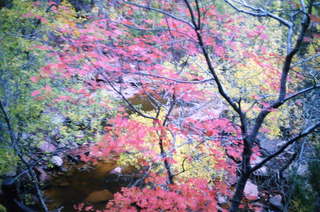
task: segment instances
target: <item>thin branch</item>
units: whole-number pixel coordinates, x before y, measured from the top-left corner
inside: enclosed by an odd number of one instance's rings
[[[315,123],[317,124],[312,125],[307,128],[302,132],[298,135],[286,142],[279,150],[274,153],[270,155],[252,168],[251,167],[250,173],[252,173],[260,168],[265,164],[282,153],[283,153],[286,148],[300,139],[306,136],[314,131],[318,128],[320,128],[320,122]]]
[[[178,83],[185,84],[200,84],[209,82],[214,81],[214,78],[207,79],[203,80],[193,80],[189,81],[185,80],[179,80],[170,78],[163,76],[152,74],[145,73],[139,72],[133,72],[131,73],[130,71],[130,74],[137,75],[146,76],[155,78],[168,80],[171,81]]]
[[[122,92],[117,89],[108,78],[108,76],[105,76],[102,72],[102,75],[104,78],[103,82],[107,83],[115,92],[121,96],[121,97],[133,111],[137,113],[141,116],[145,118],[152,119],[152,120],[156,120],[156,118],[145,114],[138,110],[134,105],[130,103],[126,97],[122,94]]]
[[[238,114],[242,113],[241,111],[231,98],[225,91],[215,70],[213,66],[210,58],[205,46],[201,33],[199,30],[195,29],[195,32],[197,36],[198,42],[199,44],[206,61],[207,66],[217,85],[219,93]],[[184,0],[184,1],[188,8],[190,14],[193,14],[192,8],[190,6],[187,0]],[[197,26],[194,16],[191,16],[193,25]]]
[[[235,1],[243,7],[250,9],[252,11],[248,11],[241,9],[234,4],[231,3],[230,0],[226,0],[224,1],[237,11],[245,14],[257,17],[269,17],[288,27],[287,40],[287,54],[288,52],[288,55],[291,50],[291,42],[293,33],[293,29],[294,25],[293,21],[290,21],[280,17],[262,8],[256,8],[250,5],[245,1],[240,1],[242,2],[237,1]],[[254,11],[256,12],[251,12]]]
[[[288,96],[280,102],[271,106],[271,108],[277,108],[289,100],[291,100],[291,99],[303,94],[304,94],[310,91],[315,89],[319,89],[320,87],[320,85],[314,85],[316,86],[312,86],[301,90],[295,93]]]
[[[167,113],[163,122],[163,126],[166,126],[168,120],[170,115],[171,115],[171,114],[176,103],[175,91],[172,96],[172,101],[170,103],[170,107]]]
[[[292,64],[290,68],[292,68],[300,65],[312,60],[318,58],[316,57],[320,57],[320,53],[318,53],[314,55],[301,60],[302,61],[300,61],[296,63]]]
[[[299,36],[296,42],[295,46],[291,52],[286,56],[284,64],[282,71],[280,82],[280,88],[278,100],[280,100],[280,101],[284,99],[286,95],[286,92],[287,80],[291,65],[293,57],[295,56],[300,49],[304,38],[308,28],[310,24],[310,19],[309,14],[311,14],[312,10],[312,0],[311,3],[308,9],[308,14],[305,14],[301,26],[302,24],[302,28]]]
[[[11,123],[8,115],[6,111],[5,112],[4,103],[3,105],[2,101],[0,101],[0,109],[4,117],[6,124],[8,128],[10,138],[11,142],[11,143],[13,146],[14,148],[16,145],[16,139],[14,134],[13,129],[11,125]]]
[[[308,28],[310,23],[310,19],[308,14],[306,14],[302,23],[302,28],[299,36],[296,42],[294,49],[286,56],[282,70],[281,78],[280,81],[280,85],[279,96],[277,100],[270,107],[266,109],[261,111],[257,117],[253,128],[250,137],[255,139],[261,126],[264,120],[268,114],[273,110],[270,109],[274,109],[279,107],[286,101],[300,94],[299,93],[299,92],[286,98],[287,90],[287,81],[288,75],[290,70],[293,57],[296,55],[300,48],[302,44],[303,39]],[[311,11],[311,6],[309,6],[308,12],[310,15]],[[302,91],[303,94],[309,90],[305,91]]]
[[[198,22],[197,26],[198,24],[199,29],[201,29],[201,13],[200,9],[199,2],[198,0],[195,0],[196,6],[197,16]]]
[[[174,19],[186,24],[192,28],[194,28],[194,26],[190,23],[187,21],[168,12],[160,9],[147,6],[134,3],[132,2],[124,1],[122,1],[126,4],[141,8],[154,11],[158,12]]]
[[[185,3],[189,11],[191,18],[192,23],[194,27],[192,27],[196,30],[199,30],[200,28],[201,27],[197,24],[193,10],[189,2],[187,1],[189,0],[184,0]]]
[[[148,29],[141,28],[131,25],[125,24],[120,22],[119,24],[120,24],[130,29],[141,31],[148,32],[163,32],[168,30],[164,28]]]
[[[227,4],[237,11],[249,15],[257,17],[269,17],[274,19],[283,24],[289,28],[293,27],[293,23],[264,9],[260,8],[255,8],[247,4],[247,3],[243,1],[240,3],[241,2],[237,2],[238,4],[251,10],[253,10],[251,11],[244,10],[238,7],[229,0],[224,0]],[[254,11],[256,12],[252,12],[252,11]]]
[[[182,171],[179,172],[173,175],[174,177],[179,175],[185,172],[186,171],[187,171],[185,168],[185,163],[188,158],[187,157],[183,159],[182,163],[181,167],[182,165]]]
[[[4,106],[0,100],[0,109],[4,116],[5,121],[8,128],[11,141],[12,145],[12,147],[24,165],[26,166],[31,177],[37,193],[37,196],[40,202],[41,206],[45,212],[47,212],[49,211],[43,197],[41,190],[39,186],[39,183],[35,174],[31,166],[24,158],[22,154],[18,148],[16,142],[17,140],[14,134],[14,132],[8,115],[4,108]]]
[[[283,172],[294,162],[298,154],[296,153],[298,152],[295,152],[286,163],[284,166],[279,169],[280,176],[283,176]]]

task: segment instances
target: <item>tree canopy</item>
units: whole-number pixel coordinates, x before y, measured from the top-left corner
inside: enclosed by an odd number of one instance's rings
[[[133,166],[138,172],[135,182],[121,188],[106,205],[104,211],[264,211],[255,202],[264,200],[263,194],[277,196],[264,186],[258,176],[267,172],[279,175],[284,185],[290,177],[288,173],[303,161],[308,164],[319,149],[318,134],[320,126],[319,95],[319,43],[320,3],[313,0],[287,1],[190,0],[66,1],[12,1],[10,8],[3,7],[1,15],[7,20],[0,26],[1,52],[1,118],[4,122],[0,126],[5,132],[0,138],[6,153],[18,156],[13,163],[22,163],[35,181],[37,177],[34,170],[40,158],[46,157],[45,163],[52,163],[52,156],[63,155],[58,152],[85,147],[79,154],[83,162],[93,164],[103,160],[116,161],[121,167]],[[49,153],[36,153],[45,140],[47,145],[54,143],[59,148]],[[43,211],[48,211],[39,183],[34,182]],[[298,211],[300,199],[292,194],[288,199],[293,199],[286,207]],[[76,211],[92,211],[97,210],[92,206],[82,203],[75,206]],[[309,181],[315,191],[319,184],[313,182],[318,173],[310,168]],[[312,196],[313,208],[320,200],[320,193]],[[259,185],[257,192],[250,185]],[[285,187],[282,192],[291,190]],[[7,161],[7,156],[0,159]]]

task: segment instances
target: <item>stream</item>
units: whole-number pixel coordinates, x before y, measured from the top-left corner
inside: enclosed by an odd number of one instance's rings
[[[45,198],[46,196],[48,206],[51,210],[63,207],[62,212],[70,212],[75,211],[74,205],[84,203],[91,205],[100,210],[104,208],[108,200],[113,199],[113,194],[119,191],[123,185],[121,182],[110,183],[106,183],[106,179],[111,176],[110,172],[117,167],[116,162],[107,162],[99,161],[92,167],[83,163],[75,165],[76,164],[68,164],[64,166],[68,171],[58,174],[51,179],[50,178],[48,188],[44,190]],[[137,95],[132,95],[128,100],[134,105],[141,105],[141,109],[144,111],[152,111],[154,107],[147,98],[148,97]],[[123,173],[129,174],[135,172],[134,168],[126,167]]]
[[[120,185],[115,184],[107,186],[106,182],[106,178],[110,172],[116,167],[116,164],[112,162],[105,162],[101,161],[91,167],[86,164],[66,165],[67,171],[58,174],[52,178],[49,182],[49,187],[43,191],[48,201],[48,206],[51,210],[63,207],[62,212],[70,212],[75,211],[74,206],[76,204],[85,203],[93,206],[97,209],[103,209],[105,206],[107,201],[113,199],[113,194],[120,190]]]
[[[61,171],[48,171],[45,175],[49,174],[50,176],[45,183],[44,196],[49,210],[54,210],[60,208],[62,208],[61,212],[75,212],[74,206],[82,203],[93,206],[97,210],[104,209],[108,201],[109,200],[113,199],[113,194],[120,191],[121,187],[128,185],[128,181],[133,180],[124,176],[121,181],[113,180],[107,182],[107,179],[114,178],[114,173],[109,173],[117,167],[116,161],[99,161],[93,165],[89,165],[83,162],[75,163],[66,160]],[[7,191],[6,194],[0,194],[0,204],[7,206],[7,212],[16,212],[21,211],[12,200],[17,198],[17,191]],[[133,95],[128,100],[134,105],[141,105],[141,109],[144,111],[151,111],[155,108],[147,99],[145,96]],[[132,174],[137,171],[133,168],[127,167],[121,172],[128,175]],[[31,207],[37,211],[41,208],[36,209]]]

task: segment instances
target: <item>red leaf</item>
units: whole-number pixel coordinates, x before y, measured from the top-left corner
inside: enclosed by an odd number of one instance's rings
[[[30,79],[33,83],[37,83],[39,81],[40,77],[38,76],[34,76],[30,77]]]
[[[32,96],[36,96],[41,94],[41,91],[40,90],[36,90],[32,92],[31,95]]]

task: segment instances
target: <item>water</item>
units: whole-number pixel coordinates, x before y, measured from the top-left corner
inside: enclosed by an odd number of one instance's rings
[[[113,194],[120,190],[121,186],[121,183],[107,186],[106,179],[110,171],[117,167],[115,162],[106,162],[100,161],[92,168],[85,164],[76,165],[72,164],[68,167],[68,172],[59,175],[50,180],[50,187],[45,190],[45,195],[48,200],[48,205],[50,209],[55,209],[63,206],[63,212],[70,212],[75,211],[73,205],[81,203],[87,203],[94,206],[97,209],[103,209],[108,201],[113,198]],[[144,111],[150,111],[154,110],[154,107],[146,96],[134,95],[128,100],[134,105],[141,105],[141,109]],[[133,173],[135,169],[127,167],[123,172]],[[161,102],[164,103],[164,99],[160,99]]]
[[[99,161],[95,166],[91,167],[86,164],[70,165],[67,172],[61,173],[50,180],[50,186],[44,191],[46,197],[48,201],[48,205],[50,209],[55,209],[63,206],[63,212],[68,212],[75,211],[73,207],[76,204],[82,203],[86,203],[93,206],[97,209],[102,209],[106,206],[107,201],[113,198],[113,193],[120,190],[120,185],[112,185],[106,186],[106,178],[109,172],[115,168],[116,164],[113,162],[107,162]]]

